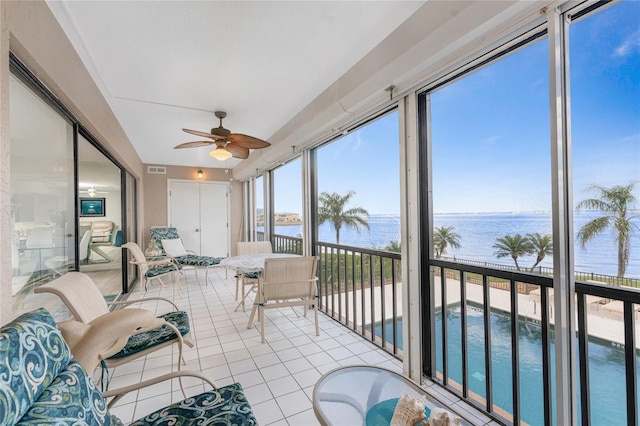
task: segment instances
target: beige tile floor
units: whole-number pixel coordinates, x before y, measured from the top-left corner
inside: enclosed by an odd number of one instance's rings
[[[159,296],[171,299],[190,316],[194,346],[183,353],[188,364],[182,368],[199,371],[220,386],[236,382],[241,383],[260,425],[314,425],[319,424],[312,410],[312,387],[323,374],[339,366],[360,364],[377,365],[399,372],[403,371],[401,362],[336,322],[321,314],[320,319],[321,336],[315,336],[312,315],[296,317],[290,308],[265,312],[266,342],[262,345],[258,328],[246,329],[250,310],[235,312],[235,280],[231,272],[227,276],[224,269],[215,269],[209,274],[212,284],[205,285],[203,275],[197,280],[193,271],[185,271],[181,278],[180,290],[170,286],[162,288],[154,284],[147,292],[147,296]],[[163,383],[126,395],[111,411],[126,423],[183,398],[177,380],[172,383]],[[110,388],[136,383],[153,376],[171,371],[178,351],[173,348],[165,348],[144,358],[111,370]],[[202,392],[204,387],[199,380],[189,379],[185,380],[188,395]],[[160,314],[170,309],[156,302],[147,302],[144,307]],[[140,296],[136,291],[131,297]]]

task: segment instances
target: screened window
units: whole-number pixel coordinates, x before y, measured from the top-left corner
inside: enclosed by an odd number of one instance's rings
[[[262,175],[255,178],[255,210],[256,232],[256,240],[260,241],[264,241],[265,221],[265,215],[264,192],[264,179]]]
[[[431,122],[425,124],[431,133],[432,159],[431,177],[433,190],[432,209],[433,254],[436,259],[497,269],[548,274],[552,269],[551,183],[549,130],[548,42],[539,40],[493,62],[484,68],[431,93]],[[434,282],[436,376],[457,389],[466,382],[470,398],[482,405],[486,404],[488,374],[492,381],[492,409],[509,418],[513,412],[512,365],[510,302],[513,293],[528,301],[530,292],[539,288],[519,283],[514,286],[503,279],[486,276],[490,290],[490,306],[483,305],[483,275],[463,274],[453,269],[433,268]],[[520,418],[528,424],[541,424],[543,411],[541,360],[541,344],[524,339],[519,342],[520,353],[528,353],[519,359],[520,398],[528,403],[520,405]],[[485,312],[489,314],[492,342],[489,350],[484,346]],[[467,354],[466,366],[462,359],[463,332],[466,336]],[[484,367],[488,350],[492,353],[490,374]],[[461,306],[465,306],[465,317],[461,315]]]
[[[640,278],[640,5],[637,1],[623,1],[571,24],[569,28],[571,103],[571,131],[572,147],[575,254],[574,279],[589,284],[613,285],[618,288],[637,287]],[[623,320],[623,302],[587,295],[585,299],[587,328],[590,338],[588,351],[590,424],[626,424],[626,407],[628,395],[626,391],[623,358],[625,324]],[[640,367],[640,358],[636,356],[636,364]],[[639,397],[636,407],[640,407]]]
[[[368,248],[390,249],[399,252],[400,236],[400,191],[399,168],[400,161],[399,142],[398,112],[394,110],[332,142],[319,148],[317,152],[318,234],[318,241]]]
[[[273,204],[274,208],[273,217],[274,232],[272,237],[273,245],[274,252],[289,252],[302,254],[302,235],[303,219],[302,210],[303,206],[302,201],[302,162],[301,158],[297,158],[273,170],[272,174],[273,178]]]

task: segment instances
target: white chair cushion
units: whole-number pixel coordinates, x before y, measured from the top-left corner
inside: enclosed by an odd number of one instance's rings
[[[166,254],[172,257],[177,257],[184,256],[188,254],[183,245],[181,239],[166,239],[168,240],[163,239],[161,242],[164,250]]]

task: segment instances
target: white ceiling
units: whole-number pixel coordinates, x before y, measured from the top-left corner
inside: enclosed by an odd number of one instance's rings
[[[210,158],[208,147],[174,151],[175,144],[202,139],[182,132],[182,128],[208,131],[219,124],[212,112],[224,109],[228,114],[222,125],[233,132],[243,133],[267,140],[338,79],[423,5],[423,1],[52,1],[48,4],[75,47],[144,163],[208,167],[234,167],[240,160],[231,160],[226,164]]]

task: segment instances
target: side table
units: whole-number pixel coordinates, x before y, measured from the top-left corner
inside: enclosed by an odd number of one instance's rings
[[[387,424],[395,408],[396,399],[404,395],[415,397],[425,396],[427,408],[439,407],[447,409],[443,405],[425,393],[423,389],[401,375],[390,370],[379,367],[362,365],[341,367],[326,373],[316,384],[313,391],[313,410],[321,425],[354,425],[381,424],[379,413],[385,409],[388,417]],[[375,410],[376,417],[367,419],[367,413],[372,414]],[[376,409],[370,413],[372,406]]]

